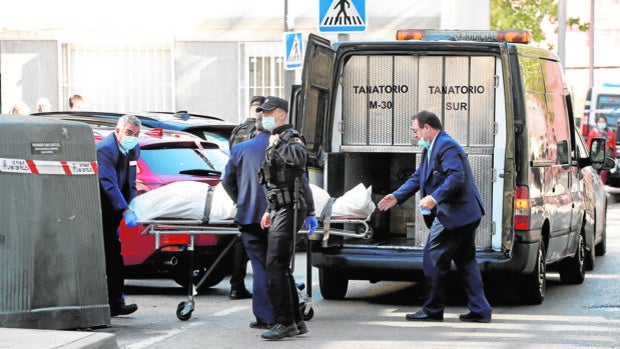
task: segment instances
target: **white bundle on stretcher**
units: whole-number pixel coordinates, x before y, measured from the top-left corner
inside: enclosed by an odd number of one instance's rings
[[[207,194],[210,187],[207,183],[192,181],[179,181],[154,189],[139,196],[132,200],[129,206],[136,215],[140,221],[145,221],[164,218],[177,219],[205,220],[205,208],[207,200]],[[334,201],[331,212],[332,217],[344,216],[367,217],[375,210],[375,205],[371,199],[371,187],[366,188],[361,183]],[[208,221],[214,222],[234,219],[236,212],[236,206],[227,194],[222,185],[218,184],[214,187]],[[311,189],[315,203],[315,212],[320,216],[330,197],[324,189],[311,184]]]

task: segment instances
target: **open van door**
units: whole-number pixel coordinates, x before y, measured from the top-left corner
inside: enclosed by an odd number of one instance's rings
[[[330,41],[314,34],[309,34],[302,73],[302,81],[300,98],[296,98],[298,105],[296,105],[296,115],[294,123],[305,139],[310,158],[316,160],[313,166],[322,167],[323,152],[329,143],[325,138],[329,127],[327,121],[332,86],[333,66],[335,52],[331,45]]]

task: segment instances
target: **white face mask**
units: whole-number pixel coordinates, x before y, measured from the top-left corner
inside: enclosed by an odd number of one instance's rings
[[[263,116],[262,121],[263,128],[266,130],[271,131],[276,127],[275,118],[273,117],[267,117]]]

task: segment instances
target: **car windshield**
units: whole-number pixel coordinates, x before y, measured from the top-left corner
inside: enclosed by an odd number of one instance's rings
[[[140,154],[141,158],[153,173],[167,175],[190,174],[196,174],[198,175],[210,173],[212,176],[214,171],[220,171],[224,168],[221,164],[222,160],[213,156],[212,160],[207,153],[205,155],[210,161],[205,160],[197,153],[197,149],[193,148],[168,148],[166,149],[141,149]],[[213,149],[208,149],[204,151],[209,151]]]

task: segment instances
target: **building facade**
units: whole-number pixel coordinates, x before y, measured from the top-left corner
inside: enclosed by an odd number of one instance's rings
[[[261,0],[256,1],[230,0],[220,4],[210,1],[191,0],[165,1],[128,1],[112,0],[86,4],[75,0],[46,1],[42,0],[23,0],[3,7],[0,16],[0,98],[2,113],[8,113],[14,104],[23,101],[36,112],[36,101],[43,96],[50,100],[52,110],[67,110],[70,95],[79,94],[85,99],[85,109],[114,112],[187,110],[192,113],[212,115],[234,122],[244,119],[249,97],[256,94],[289,97],[290,85],[301,80],[300,70],[284,70],[284,31],[302,32],[304,41],[311,32],[332,40],[392,40],[398,28],[488,29],[489,0],[422,0],[418,1],[400,0],[330,0],[335,4],[354,5],[365,4],[367,31],[352,33],[319,33],[319,1]]]

